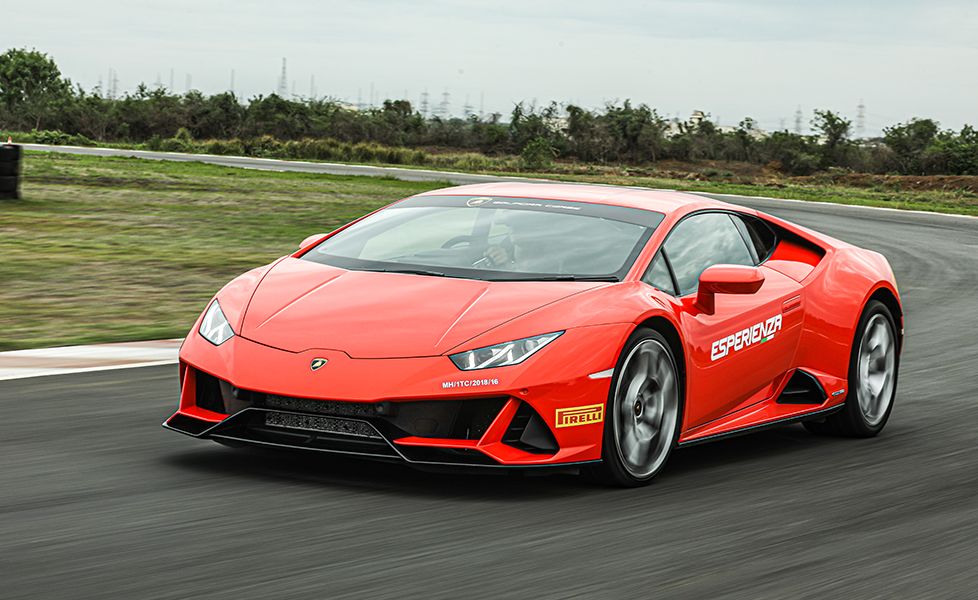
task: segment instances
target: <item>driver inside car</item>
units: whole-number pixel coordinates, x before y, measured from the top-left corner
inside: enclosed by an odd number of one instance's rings
[[[483,256],[476,264],[490,269],[519,272],[559,272],[560,267],[545,251],[550,234],[545,216],[520,211],[498,224],[506,228],[506,233],[488,246]]]

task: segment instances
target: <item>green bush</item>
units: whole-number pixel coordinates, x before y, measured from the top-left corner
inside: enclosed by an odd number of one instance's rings
[[[269,135],[264,135],[259,137],[247,139],[242,141],[242,145],[246,155],[257,157],[276,157],[281,152],[282,144],[279,140]]]
[[[235,156],[241,156],[245,154],[244,147],[240,140],[234,139],[230,140],[209,140],[203,143],[203,151],[208,154]]]
[[[163,139],[158,135],[153,135],[143,144],[144,148],[151,151],[160,151],[162,148]]]
[[[181,140],[174,138],[168,138],[161,141],[158,150],[165,152],[175,152],[177,153],[192,152],[193,148],[188,146]]]
[[[72,136],[71,135],[58,130],[32,130],[31,135],[34,143],[54,145],[67,145],[71,143]]]
[[[542,170],[552,167],[553,161],[557,155],[557,151],[547,138],[537,137],[526,144],[520,155],[524,169],[531,170]]]
[[[69,145],[80,146],[95,146],[98,144],[96,142],[81,134],[78,134],[70,136]]]

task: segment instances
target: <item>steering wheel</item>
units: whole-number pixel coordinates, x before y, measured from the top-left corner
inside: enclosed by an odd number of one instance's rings
[[[462,244],[467,243],[471,245],[473,239],[473,235],[458,235],[448,240],[440,246],[442,249],[446,249],[454,247]]]

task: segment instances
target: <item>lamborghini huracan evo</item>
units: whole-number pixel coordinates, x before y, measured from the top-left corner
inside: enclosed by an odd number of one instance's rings
[[[861,437],[879,434],[892,411],[903,335],[903,313],[893,272],[883,256],[744,207],[679,192],[568,184],[494,183],[441,189],[400,200],[330,233],[310,236],[296,252],[239,276],[220,290],[198,319],[180,350],[180,408],[163,424],[171,430],[232,445],[261,445],[338,453],[424,465],[512,468],[574,465],[596,480],[629,487],[651,481],[675,448],[791,422],[802,422],[811,432]]]

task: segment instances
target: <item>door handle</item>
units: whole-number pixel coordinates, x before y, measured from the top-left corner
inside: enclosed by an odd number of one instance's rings
[[[801,308],[802,304],[802,299],[800,295],[788,299],[783,302],[782,307],[782,314],[784,314],[792,311]]]

